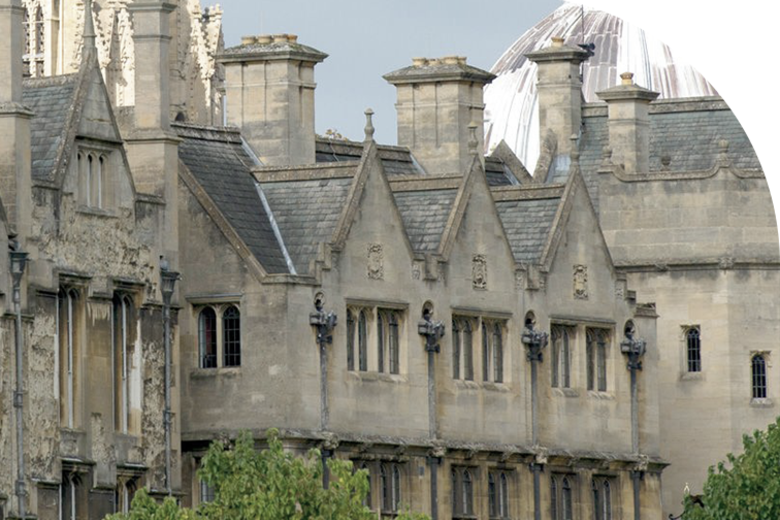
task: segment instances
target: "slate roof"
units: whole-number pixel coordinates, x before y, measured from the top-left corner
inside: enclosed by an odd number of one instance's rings
[[[417,252],[434,252],[438,249],[441,237],[449,217],[458,189],[443,189],[437,190],[393,192],[394,197],[413,250]]]
[[[561,196],[552,198],[513,200],[496,200],[496,206],[508,239],[515,261],[528,264],[540,262],[542,253],[552,227],[553,221],[561,201]]]
[[[760,170],[761,166],[746,133],[732,112],[719,97],[703,97],[653,102],[650,107],[650,173],[663,171],[661,162],[663,157],[668,155],[671,160],[667,171],[676,172],[707,171],[715,165],[719,152],[719,141],[723,139],[729,141],[728,156],[736,168],[747,170]],[[598,170],[602,162],[603,148],[608,142],[608,122],[606,104],[588,104],[590,112],[583,119],[583,130],[580,146],[580,167],[594,206],[598,209]],[[565,182],[568,175],[568,168],[556,171],[550,182],[556,183]]]
[[[179,146],[179,157],[254,255],[268,273],[288,273],[289,269],[257,189],[251,169],[256,164],[244,147],[239,133],[235,130],[180,124],[171,125],[182,140]]]
[[[331,162],[359,161],[362,155],[363,143],[346,140],[333,140],[326,138],[317,138],[316,143],[316,159],[317,163]],[[398,175],[420,175],[425,174],[414,161],[408,149],[401,147],[385,145],[378,145],[377,150],[385,172],[390,177]]]
[[[315,258],[320,243],[331,241],[353,180],[352,176],[339,178],[298,180],[283,182],[262,182],[261,185],[282,235],[286,246],[297,272],[301,274],[309,272],[310,261]],[[353,176],[357,168],[357,163],[355,169],[350,172]]]
[[[503,161],[499,157],[485,156],[485,171],[488,183],[490,187],[499,186],[509,186],[507,185],[517,184],[511,180],[513,176]]]
[[[38,180],[53,181],[60,148],[64,143],[68,129],[67,125],[71,109],[75,103],[74,99],[77,91],[79,77],[78,73],[50,78],[25,80],[23,90],[23,104],[34,112],[35,116],[31,119],[31,136],[32,178]]]

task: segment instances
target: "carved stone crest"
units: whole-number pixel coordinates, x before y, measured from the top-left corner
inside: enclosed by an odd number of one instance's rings
[[[617,280],[615,284],[615,295],[618,300],[622,300],[625,299],[626,285],[626,280]]]
[[[525,287],[525,272],[523,271],[516,271],[515,274],[515,284],[516,290],[523,290]]]
[[[487,264],[485,255],[477,254],[479,255],[474,255],[472,263],[472,278],[473,288],[478,289],[487,289]]]
[[[383,261],[383,246],[380,244],[369,244],[367,254],[367,275],[369,279],[383,280],[384,276]]]
[[[573,271],[573,294],[575,299],[588,299],[588,283],[587,266],[581,265],[575,265]]]
[[[412,279],[417,280],[421,279],[421,266],[419,262],[413,262],[412,265]]]

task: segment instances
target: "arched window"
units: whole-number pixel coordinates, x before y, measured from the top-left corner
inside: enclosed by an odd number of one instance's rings
[[[494,474],[493,472],[488,472],[488,492],[489,518],[497,518],[499,509],[498,504],[498,494]]]
[[[217,320],[215,310],[210,307],[206,307],[200,313],[198,321],[199,335],[199,364],[200,368],[216,368],[217,364]]]
[[[31,67],[32,45],[32,33],[30,19],[30,14],[28,10],[24,8],[23,21],[24,29],[25,33],[23,55],[23,75],[28,78],[32,73]]]
[[[752,358],[751,362],[752,376],[752,397],[756,399],[767,398],[766,366],[766,362],[763,354],[755,354]]]
[[[499,512],[500,518],[509,518],[509,508],[508,499],[509,495],[508,484],[508,479],[506,473],[502,472],[500,475],[499,484]]]
[[[592,480],[591,486],[593,498],[593,518],[596,520],[612,520],[612,512],[611,487],[609,479],[604,477],[597,477]]]
[[[490,343],[487,325],[483,320],[481,328],[482,336],[482,377],[483,381],[490,381],[490,364],[491,360],[490,351]]]
[[[73,428],[77,426],[76,400],[75,395],[78,390],[79,362],[77,314],[79,297],[76,289],[61,289],[58,298],[58,309],[57,314],[58,320],[59,360],[60,372],[59,376],[60,396],[60,415],[62,425],[68,428]]]
[[[612,520],[612,510],[611,493],[611,489],[609,481],[605,479],[603,486],[603,520]]]
[[[386,370],[392,374],[398,374],[400,370],[399,331],[399,320],[397,312],[390,310],[383,310],[381,309],[377,311],[377,333],[378,337],[377,348],[377,367],[378,372],[383,372]]]
[[[382,499],[381,508],[381,512],[392,514],[397,512],[401,501],[400,480],[400,470],[396,464],[380,464],[380,476],[381,498]]]
[[[367,315],[365,310],[361,310],[358,319],[358,351],[359,371],[368,371],[368,364],[367,357],[368,359],[367,344]]]
[[[467,469],[463,473],[462,499],[463,507],[463,515],[473,515],[473,483],[471,474]]]
[[[354,371],[354,357],[356,324],[353,310],[349,309],[347,311],[347,367],[349,371]]]
[[[240,312],[236,306],[230,305],[224,312],[222,316],[223,347],[224,363],[224,367],[237,367],[241,365],[241,351],[240,328]]]
[[[559,512],[558,503],[559,498],[558,495],[558,488],[557,479],[553,476],[550,483],[550,496],[551,500],[550,504],[551,516],[551,520],[560,520],[558,513]]]
[[[553,387],[570,388],[570,343],[572,331],[570,327],[560,326],[551,326],[551,333],[552,345],[551,352],[551,383]]]
[[[453,379],[460,379],[460,370],[461,348],[461,332],[462,322],[459,320],[453,320],[452,335],[452,341],[453,349],[452,353],[453,373]]]
[[[597,390],[602,392],[607,390],[607,355],[608,331],[601,329],[593,329],[589,328],[586,332],[587,390]]]
[[[493,324],[493,332],[492,330],[493,338],[492,344],[493,358],[493,377],[495,382],[503,382],[503,350],[502,327],[500,323],[497,322]]]
[[[105,164],[105,158],[101,155],[98,159],[97,167],[95,196],[95,204],[97,208],[104,208],[103,191],[104,186]]]
[[[36,10],[35,17],[35,46],[34,50],[35,72],[36,77],[42,77],[44,74],[44,56],[45,32],[43,12],[41,6],[39,5]]]
[[[461,349],[463,353],[463,378],[468,381],[473,381],[474,377],[473,358],[473,339],[472,320],[465,320],[462,332],[462,345]]]
[[[562,520],[572,520],[573,511],[572,496],[572,491],[570,483],[568,478],[563,478],[562,483],[562,501],[561,499]]]
[[[457,471],[453,468],[451,471],[451,504],[453,516],[459,515],[462,511],[462,507],[460,503],[459,482]]]
[[[700,327],[690,327],[686,333],[687,355],[687,364],[688,372],[700,372],[702,368],[701,356]]]
[[[115,430],[125,433],[129,431],[131,383],[131,375],[133,360],[133,347],[132,334],[134,329],[133,322],[133,306],[131,298],[125,294],[116,294],[113,301],[114,361],[115,365],[114,376],[115,422]]]
[[[93,189],[95,161],[93,154],[87,154],[87,162],[86,175],[84,187],[85,193],[85,202],[87,206],[93,206]]]

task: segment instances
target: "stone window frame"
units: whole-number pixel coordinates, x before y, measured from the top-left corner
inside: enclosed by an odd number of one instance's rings
[[[618,480],[614,476],[604,475],[594,475],[591,480],[591,506],[594,520],[612,520],[616,518],[621,518],[618,509],[619,505]]]
[[[350,372],[358,374],[383,374],[387,376],[399,376],[404,374],[406,370],[408,308],[407,304],[388,302],[379,302],[353,301],[348,299],[346,306],[347,325],[345,329],[346,369]],[[365,317],[365,335],[361,333],[362,317]]]
[[[379,461],[378,466],[378,487],[379,508],[383,517],[397,515],[401,508],[403,492],[402,487],[403,474],[400,463],[388,461]]]
[[[128,514],[132,501],[139,487],[142,475],[135,471],[123,471],[117,468],[117,485],[115,489],[115,500],[114,505],[115,513],[121,513]]]
[[[692,374],[702,372],[701,329],[701,325],[685,325],[683,328],[683,339],[685,347],[685,371]]]
[[[58,291],[56,302],[56,321],[55,325],[56,333],[55,342],[58,346],[57,365],[55,372],[57,379],[56,387],[58,391],[60,414],[60,427],[72,430],[79,429],[82,425],[81,417],[82,403],[80,397],[82,390],[82,354],[85,348],[85,299],[86,291],[81,281],[63,280]]]
[[[138,294],[132,291],[118,288],[114,291],[112,302],[111,336],[112,340],[112,383],[114,414],[114,428],[118,433],[137,435],[141,435],[141,426],[137,421],[133,421],[132,414],[133,376],[142,386],[142,355],[139,330],[138,325],[140,321],[139,308],[137,304]],[[140,361],[137,365],[133,367],[133,361],[137,357]]]
[[[450,498],[452,519],[473,519],[478,517],[478,510],[475,491],[478,487],[479,477],[477,466],[450,464]]]
[[[506,368],[511,366],[511,331],[510,324],[513,314],[508,312],[484,310],[467,307],[452,307],[451,312],[452,320],[470,320],[472,327],[472,360],[473,376],[471,380],[464,378],[463,370],[459,371],[460,378],[453,378],[457,385],[469,388],[476,388],[480,387],[491,390],[503,391],[507,389],[506,385],[511,382],[512,372]],[[498,352],[496,348],[496,331],[500,331],[500,341]],[[454,331],[449,344],[455,351],[454,344],[455,336]],[[453,365],[451,375],[455,375]],[[450,355],[450,362],[455,361]],[[463,363],[463,352],[460,357]]]
[[[588,391],[604,393],[609,391],[609,378],[611,358],[611,353],[613,330],[605,327],[596,327],[588,326],[585,328],[586,348],[586,387]]]
[[[514,472],[506,468],[498,467],[488,468],[487,494],[488,516],[489,520],[507,520],[511,518],[510,502],[512,482]],[[490,489],[493,485],[493,490]]]
[[[504,383],[506,344],[506,321],[504,320],[487,317],[481,317],[480,322],[482,365],[482,382],[502,384]]]
[[[243,342],[243,321],[241,317],[241,306],[239,300],[228,300],[219,302],[193,304],[193,315],[196,328],[196,346],[195,353],[197,360],[196,365],[198,369],[206,370],[225,369],[237,369],[241,367],[241,346]],[[210,311],[214,315],[215,321],[215,328],[211,331],[216,352],[207,355],[214,357],[207,360],[203,352],[204,342],[204,324],[206,313]],[[230,331],[225,324],[227,319],[237,319],[238,323],[237,329],[230,329],[238,332],[238,337],[231,340],[238,351],[230,354],[225,348],[228,341],[227,335]],[[237,312],[236,318],[225,315],[233,309]]]
[[[108,211],[110,206],[109,201],[109,175],[111,168],[111,157],[113,150],[107,147],[102,147],[90,144],[91,145],[79,145],[76,155],[76,169],[78,173],[79,199],[80,205],[87,210]]]
[[[452,376],[454,380],[470,381],[474,381],[474,333],[478,330],[482,330],[479,326],[479,319],[472,316],[453,314],[452,319]]]
[[[577,339],[577,328],[575,325],[552,322],[550,328],[550,355],[551,387],[566,390],[573,388],[572,378],[573,354]],[[559,337],[561,342],[556,342]]]
[[[574,520],[577,506],[575,502],[577,482],[576,475],[569,473],[552,472],[550,476],[550,503],[549,501],[550,513],[549,518],[552,520]]]
[[[770,351],[757,351],[755,350],[750,352],[750,378],[751,400],[751,405],[761,407],[770,407],[773,403],[769,395],[769,388]],[[760,364],[756,362],[760,359]]]
[[[89,503],[89,490],[92,479],[90,473],[90,469],[88,465],[82,462],[71,461],[63,462],[58,497],[59,520],[77,520],[85,517],[84,513],[88,511]]]

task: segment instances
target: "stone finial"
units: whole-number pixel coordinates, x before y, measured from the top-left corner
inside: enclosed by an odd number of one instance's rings
[[[624,85],[633,85],[633,78],[634,74],[630,72],[625,72],[621,74],[620,73],[621,80],[621,84]]]
[[[469,131],[468,150],[471,155],[477,155],[478,142],[477,133],[478,125],[472,121],[468,126]]]
[[[96,44],[96,36],[94,24],[92,5],[92,0],[85,0],[84,5],[84,15],[85,19],[83,36],[84,40],[84,46],[83,48],[85,53],[96,53],[97,49]]]
[[[578,141],[578,136],[574,134],[570,136],[571,145],[571,149],[570,153],[571,165],[573,167],[579,167],[579,162],[580,154],[577,141]]]
[[[364,129],[365,133],[364,141],[367,142],[373,141],[373,136],[375,132],[375,129],[373,125],[372,117],[374,112],[371,108],[367,108],[364,113],[366,117],[366,125]]]
[[[552,42],[552,47],[563,47],[564,43],[564,38],[562,37],[553,37],[551,38]]]

